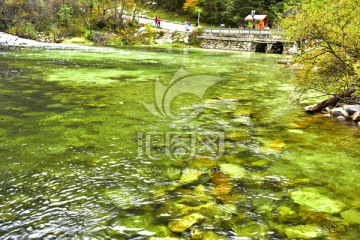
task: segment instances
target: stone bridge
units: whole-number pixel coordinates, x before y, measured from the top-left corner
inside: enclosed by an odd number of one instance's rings
[[[200,44],[202,48],[213,49],[219,49],[241,51],[257,52],[274,53],[288,53],[293,51],[293,42],[282,38],[280,31],[274,30],[248,29],[220,28],[203,28],[200,34],[195,37],[200,40]]]

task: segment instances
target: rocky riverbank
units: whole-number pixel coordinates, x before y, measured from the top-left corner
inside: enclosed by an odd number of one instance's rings
[[[353,121],[356,125],[360,127],[360,98],[358,97],[350,96],[357,90],[354,88],[350,88],[345,91],[334,96],[326,100],[313,105],[307,106],[305,107],[305,111],[310,113],[323,112],[323,114],[325,110],[326,115],[335,117],[342,121],[348,120]]]
[[[2,32],[0,32],[0,48],[3,47],[10,47],[33,46],[39,46],[37,47],[46,46],[55,46],[58,44],[52,43],[40,42],[38,41],[27,39],[16,36]]]
[[[331,109],[327,109],[328,111],[328,116],[332,116],[342,121],[349,120],[349,121],[353,121],[357,124],[356,125],[360,127],[360,104],[358,105],[344,105],[340,107],[336,107]]]

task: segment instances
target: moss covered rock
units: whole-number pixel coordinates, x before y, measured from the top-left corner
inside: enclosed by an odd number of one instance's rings
[[[284,232],[289,239],[310,239],[323,237],[326,235],[324,230],[317,226],[313,225],[301,225],[292,227],[286,227],[284,230]]]
[[[220,164],[220,170],[224,173],[228,175],[233,178],[238,180],[246,178],[247,174],[247,170],[244,168],[240,166],[234,164],[222,163],[224,164]]]
[[[173,232],[179,233],[183,233],[184,232],[192,226],[197,223],[204,219],[204,216],[200,214],[196,213],[195,213],[188,215],[178,220],[173,221],[168,224],[168,228]]]
[[[341,212],[344,206],[342,203],[335,200],[333,200],[324,195],[320,194],[316,188],[305,188],[295,191],[290,194],[292,199],[295,203],[297,203],[302,206],[309,208],[314,211],[319,212],[323,212],[332,214]]]
[[[201,182],[205,182],[209,180],[210,178],[209,174],[203,171],[202,171],[195,169],[190,169],[188,168],[184,170],[180,179],[180,183],[185,184],[196,184]]]
[[[350,209],[350,210],[345,211],[341,213],[342,218],[346,220],[347,222],[356,224],[360,224],[360,212],[353,210]]]
[[[249,221],[249,222],[239,224],[234,222],[230,223],[229,224],[232,230],[235,232],[236,236],[242,239],[268,239],[264,236],[267,236],[267,231],[268,233],[269,228],[267,225],[253,221]]]

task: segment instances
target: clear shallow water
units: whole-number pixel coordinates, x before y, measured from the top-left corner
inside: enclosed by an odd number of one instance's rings
[[[115,49],[111,48],[76,48],[70,49],[34,49],[5,52],[0,53],[0,160],[0,235],[2,239],[54,238],[69,239],[147,239],[151,237],[181,237],[211,239],[225,238],[266,239],[305,238],[299,231],[307,232],[310,237],[333,239],[360,239],[359,219],[360,201],[358,176],[359,168],[359,129],[321,116],[311,116],[303,113],[301,106],[288,104],[289,81],[276,63],[279,56],[265,54],[148,48]],[[178,119],[157,117],[144,107],[144,103],[152,105],[158,100],[155,113],[162,111],[173,96],[173,100],[169,107],[174,115],[186,118]],[[203,216],[181,233],[174,231],[173,225],[195,212]],[[205,89],[201,98],[189,94],[197,83]],[[309,202],[321,199],[318,205],[329,205],[330,210],[301,202],[299,194]],[[215,80],[211,86],[201,85],[203,79]],[[172,96],[169,84],[177,90]],[[154,85],[158,79],[164,87]],[[194,111],[194,117],[188,117]]]

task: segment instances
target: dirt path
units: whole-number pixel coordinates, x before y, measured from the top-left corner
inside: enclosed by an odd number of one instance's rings
[[[186,32],[185,27],[185,23],[183,24],[178,24],[162,20],[160,26],[163,30],[164,29],[172,31]],[[146,24],[151,23],[154,27],[154,20],[152,19],[142,18],[138,18],[139,23],[144,24]],[[191,32],[192,30],[192,26],[190,30]]]

